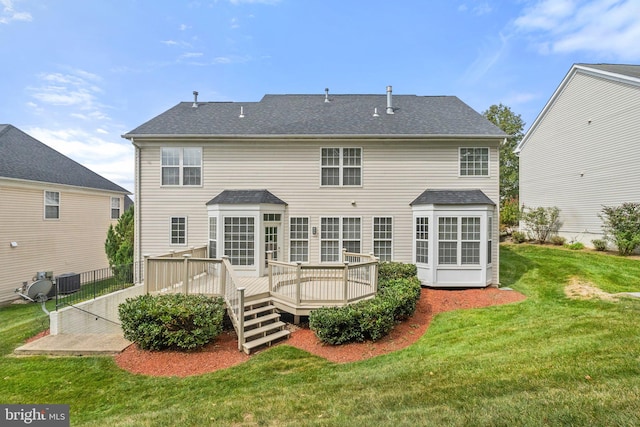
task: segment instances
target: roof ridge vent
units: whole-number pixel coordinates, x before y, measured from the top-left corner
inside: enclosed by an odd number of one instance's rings
[[[387,102],[386,113],[389,114],[394,114],[394,111],[392,103],[392,86],[390,85],[386,87],[387,95]]]
[[[238,117],[240,118],[244,118],[245,117],[243,109],[243,106],[241,106],[240,109],[240,113]]]
[[[324,101],[325,103],[329,103],[330,102],[329,97],[329,88],[325,88],[325,97]]]
[[[198,107],[197,100],[198,95],[198,91],[193,91],[194,99],[193,105],[192,106],[193,108],[197,108]]]

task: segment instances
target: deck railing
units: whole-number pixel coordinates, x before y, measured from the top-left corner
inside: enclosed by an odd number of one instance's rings
[[[373,296],[377,293],[377,275],[378,261],[376,257],[372,255],[359,254],[343,251],[343,265],[330,265],[317,266],[298,263],[290,263],[268,260],[269,272],[269,290],[272,296],[298,306],[328,304],[347,304],[351,302]]]

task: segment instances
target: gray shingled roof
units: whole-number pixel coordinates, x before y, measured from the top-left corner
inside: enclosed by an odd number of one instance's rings
[[[284,205],[288,204],[277,197],[267,190],[225,190],[206,203],[206,205],[221,204],[280,204]]]
[[[124,194],[130,194],[129,191],[112,182],[65,156],[11,125],[5,124],[0,126],[0,177],[60,184],[112,191]]]
[[[411,206],[416,205],[426,205],[430,204],[437,205],[496,205],[493,201],[480,190],[430,190],[426,190],[412,202],[410,204]]]
[[[636,78],[640,78],[640,65],[620,64],[596,64],[578,63],[575,65],[596,69],[602,71],[614,73],[631,77]]]
[[[330,102],[325,102],[325,95],[265,95],[260,102],[198,102],[197,108],[193,108],[193,102],[183,102],[136,128],[124,136],[125,138],[150,136],[199,135],[221,136],[330,135],[451,135],[505,137],[505,133],[456,97],[448,96],[393,95],[394,114],[386,114],[387,95],[329,95]],[[379,117],[372,117],[376,107]],[[242,106],[245,117],[239,118]]]

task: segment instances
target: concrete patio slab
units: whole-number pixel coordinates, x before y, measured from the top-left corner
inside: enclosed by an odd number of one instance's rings
[[[132,343],[124,338],[121,334],[60,334],[56,335],[48,335],[23,345],[14,350],[14,355],[45,355],[68,356],[111,355],[120,353]]]

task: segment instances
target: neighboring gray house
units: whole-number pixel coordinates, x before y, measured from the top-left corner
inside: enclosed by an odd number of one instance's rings
[[[576,241],[591,246],[591,240],[603,238],[599,215],[603,206],[615,206],[627,202],[640,202],[640,65],[590,64],[574,64],[532,125],[516,149],[520,158],[520,203],[530,207],[547,207],[556,206],[561,209],[561,227],[559,233],[570,241]]]
[[[273,251],[277,260],[315,265],[339,263],[342,248],[359,253],[373,253],[381,259],[417,263],[421,281],[428,286],[481,287],[498,283],[498,148],[507,135],[454,96],[393,95],[389,86],[385,95],[330,95],[327,89],[323,95],[265,95],[260,102],[197,102],[183,102],[124,135],[136,148],[135,212],[136,216],[136,260],[193,247],[208,246],[212,259],[228,254],[238,276],[264,276],[267,251]]]
[[[78,273],[108,267],[104,246],[107,230],[110,224],[115,224],[123,211],[128,191],[63,155],[11,125],[0,125],[0,229],[0,304],[16,298],[14,290],[25,282],[30,282],[38,271],[52,271],[56,275],[73,272]]]

